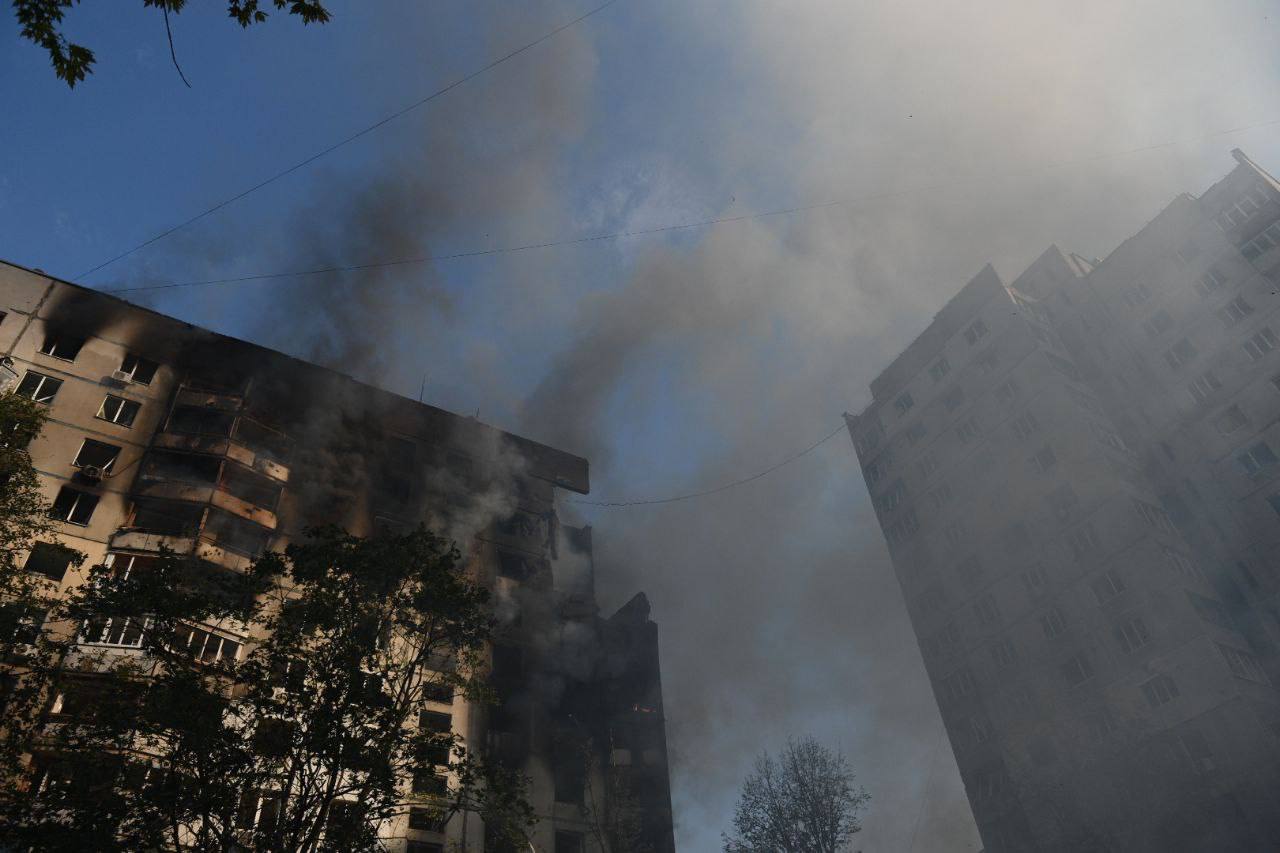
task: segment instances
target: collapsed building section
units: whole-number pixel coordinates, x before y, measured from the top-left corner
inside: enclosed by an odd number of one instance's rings
[[[147,560],[165,549],[196,557],[212,572],[242,569],[268,549],[280,549],[315,525],[334,524],[365,537],[424,525],[459,544],[467,572],[493,590],[498,630],[491,652],[492,683],[501,702],[493,708],[442,694],[427,713],[431,724],[457,732],[469,748],[486,751],[534,780],[530,798],[540,818],[532,845],[549,853],[674,851],[655,625],[641,594],[608,619],[597,615],[589,530],[562,527],[555,508],[557,489],[586,494],[589,484],[586,460],[239,340],[231,339],[21,267],[0,263],[0,343],[7,387],[47,407],[48,424],[29,449],[65,543],[89,555],[86,564]],[[443,826],[412,816],[381,829],[392,849],[428,853],[446,848],[485,850],[480,818],[463,813]],[[27,565],[69,589],[85,578],[52,551],[37,548]],[[207,653],[223,659],[238,657],[253,639],[210,627],[198,638]],[[103,626],[83,636],[86,644],[127,649],[140,643],[137,633]]]

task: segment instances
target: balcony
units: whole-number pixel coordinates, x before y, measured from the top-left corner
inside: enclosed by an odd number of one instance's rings
[[[281,483],[287,482],[289,477],[289,468],[265,454],[258,453],[247,446],[227,437],[212,435],[207,435],[172,433],[160,433],[155,436],[153,443],[155,447],[193,453],[225,457],[241,464],[261,474]]]
[[[249,502],[232,494],[224,488],[223,484],[206,484],[166,480],[140,479],[134,489],[134,494],[139,497],[207,504],[213,506],[260,525],[268,530],[274,531],[277,526],[277,518],[274,512]]]

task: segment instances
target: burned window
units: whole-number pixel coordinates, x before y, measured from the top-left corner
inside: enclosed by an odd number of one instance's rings
[[[448,793],[448,783],[446,777],[437,773],[433,767],[429,769],[421,769],[414,773],[412,779],[412,790],[414,794],[436,797],[445,797]]]
[[[45,336],[39,352],[45,355],[67,361],[73,361],[85,343],[85,339],[66,335],[50,333]]]
[[[147,456],[141,471],[142,479],[169,480],[207,485],[213,485],[219,479],[222,463],[217,457],[170,451],[152,450]]]
[[[454,697],[455,689],[453,684],[445,681],[434,681],[423,684],[423,693],[425,701],[435,702],[443,704],[452,704]]]
[[[70,565],[75,558],[76,554],[72,549],[57,544],[44,542],[37,542],[33,547],[24,566],[24,570],[30,573],[38,574],[57,582],[61,581]]]
[[[138,530],[157,535],[189,537],[195,535],[201,524],[204,516],[204,511],[200,506],[164,501],[139,501],[135,504],[131,525]]]
[[[405,853],[444,853],[444,847],[441,843],[410,840],[406,842]],[[443,831],[444,824],[448,821],[442,817],[438,822],[440,828],[435,828],[434,831]],[[411,822],[412,820],[412,811],[428,811],[423,809],[418,808],[416,809],[411,809]],[[432,810],[432,814],[440,814],[438,811]]]
[[[20,396],[28,398],[37,403],[51,404],[63,383],[61,380],[33,371],[28,371],[14,393]]]
[[[517,553],[506,551],[500,551],[498,555],[498,575],[519,581],[526,581],[536,573],[536,564],[531,558]]]
[[[82,526],[87,526],[99,500],[98,496],[63,485],[49,511],[50,517],[62,521]]]
[[[123,374],[122,378],[130,382],[143,385],[150,385],[159,366],[154,362],[130,353],[125,355],[118,373]]]
[[[420,730],[433,736],[433,742],[425,751],[424,758],[430,763],[441,766],[446,766],[450,764],[450,756],[452,745],[452,714],[433,711],[423,711],[419,713],[418,726]]]
[[[205,532],[216,540],[218,546],[255,558],[265,550],[270,534],[266,529],[233,514],[216,509],[210,509],[206,519]]]
[[[96,417],[127,428],[132,427],[141,406],[138,402],[128,400],[108,394],[101,405]]]
[[[904,414],[910,410],[914,405],[914,401],[909,392],[904,392],[895,399],[894,404],[895,408],[900,415]]]
[[[553,779],[556,802],[581,804],[584,798],[587,770],[587,761],[582,751],[578,749],[569,748],[557,750],[553,755]]]
[[[86,438],[83,443],[72,464],[86,472],[96,471],[100,474],[109,474],[122,448],[112,445]]]
[[[408,824],[410,829],[420,831],[443,832],[448,821],[448,814],[442,810],[425,807],[410,807]],[[443,853],[443,848],[437,844],[429,844],[425,847],[433,853]]]
[[[584,853],[584,837],[582,833],[573,832],[558,830],[555,835],[554,853]]]
[[[232,413],[206,407],[194,406],[177,406],[171,414],[166,429],[170,432],[227,437],[231,435],[236,417]]]

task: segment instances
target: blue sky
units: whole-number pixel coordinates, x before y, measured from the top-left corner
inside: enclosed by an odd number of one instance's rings
[[[154,292],[138,300],[193,322],[309,357],[413,397],[426,377],[426,400],[591,457],[595,498],[644,498],[711,487],[765,467],[836,428],[840,412],[865,406],[867,383],[988,260],[1009,280],[1049,244],[1102,256],[1180,192],[1198,192],[1231,167],[1231,146],[1280,171],[1275,14],[1267,2],[1078,4],[890,2],[622,0],[585,22],[401,119],[88,279],[95,286],[132,286],[517,245],[842,199],[865,199],[845,207],[646,237],[357,274]],[[735,492],[664,507],[608,511],[565,506],[565,513],[595,524],[601,592],[608,607],[646,589],[661,627],[681,850],[714,850],[753,754],[809,732],[847,752],[874,798],[859,846],[873,850],[974,851],[979,847],[901,603],[849,444],[841,436],[777,474]],[[306,28],[282,15],[243,33],[213,4],[194,4],[172,22],[189,90],[171,69],[161,16],[134,3],[86,4],[69,12],[68,32],[98,52],[97,72],[71,92],[0,15],[0,257],[70,278],[591,8],[576,0],[345,3],[328,26]]]

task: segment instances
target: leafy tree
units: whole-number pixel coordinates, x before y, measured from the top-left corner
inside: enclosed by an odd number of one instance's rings
[[[859,815],[871,797],[866,791],[853,785],[854,775],[843,756],[808,738],[790,740],[777,760],[765,752],[757,759],[753,771],[744,782],[733,820],[735,834],[724,838],[726,853],[836,853],[844,848],[861,829]]]
[[[29,733],[28,747],[36,756],[25,789],[0,793],[0,834],[27,849],[149,850],[378,851],[377,825],[419,807],[441,822],[464,809],[482,815],[489,835],[523,845],[535,817],[523,794],[527,781],[467,750],[448,728],[420,716],[430,698],[462,693],[473,701],[487,699],[481,660],[491,629],[487,592],[461,575],[457,551],[423,529],[398,537],[362,539],[328,527],[278,553],[268,553],[242,572],[225,572],[170,553],[141,563],[94,567],[90,579],[60,609],[59,618],[93,638],[103,631],[133,638],[141,654],[81,645],[45,656],[52,664],[44,673],[56,698]],[[221,624],[258,639],[244,653],[232,654],[213,628]],[[41,642],[52,647],[61,642],[49,631]],[[444,764],[454,770],[454,782],[445,782]]]
[[[80,44],[70,42],[63,33],[62,26],[67,10],[78,4],[80,0],[12,0],[22,36],[48,52],[56,76],[72,87],[91,73],[96,60],[93,51]],[[329,22],[330,14],[322,0],[270,0],[275,8],[299,17],[304,24]],[[228,0],[228,15],[244,28],[266,21],[268,14],[264,9],[262,0]],[[144,6],[161,10],[168,30],[169,13],[181,13],[188,0],[142,0]]]
[[[33,651],[30,641],[35,638],[47,612],[55,605],[57,585],[44,575],[27,571],[26,562],[37,542],[43,542],[46,553],[54,549],[53,558],[63,557],[67,565],[80,565],[85,555],[57,545],[57,536],[26,447],[41,431],[45,418],[44,409],[27,398],[11,393],[0,394],[0,709],[6,722],[0,725],[0,735],[13,727],[7,721],[22,714],[42,699],[38,682],[29,676],[27,664]],[[8,787],[22,768],[22,755],[11,738],[0,736],[0,786]]]

